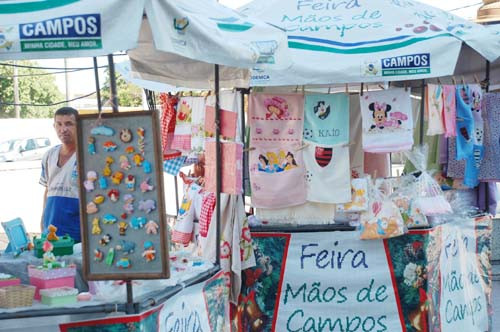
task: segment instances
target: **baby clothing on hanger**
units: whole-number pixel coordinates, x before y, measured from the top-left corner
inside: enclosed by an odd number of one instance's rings
[[[456,137],[456,94],[454,85],[443,85],[443,99],[444,107],[443,116],[445,131],[445,137]]]
[[[427,135],[430,136],[436,135],[440,135],[445,133],[445,129],[443,121],[443,90],[441,85],[428,84],[426,88],[426,113],[428,121]]]
[[[468,85],[456,85],[456,111],[457,115],[456,120],[457,133],[456,142],[456,160],[462,160],[466,159],[473,154],[474,138],[474,121],[471,108],[471,100],[470,89]]]

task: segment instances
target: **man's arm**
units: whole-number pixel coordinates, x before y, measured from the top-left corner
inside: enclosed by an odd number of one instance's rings
[[[43,224],[44,216],[44,212],[47,198],[48,188],[46,187],[44,192],[43,201],[42,212],[40,225],[41,233],[43,233],[43,228],[44,222]]]

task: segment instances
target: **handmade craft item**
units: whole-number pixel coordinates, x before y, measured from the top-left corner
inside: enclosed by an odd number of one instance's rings
[[[222,170],[222,192],[230,194],[242,194],[242,169],[243,147],[241,143],[225,142],[221,144]],[[215,181],[216,177],[216,167],[215,163],[216,157],[215,152],[215,142],[211,141],[205,144],[206,151],[205,154],[205,190],[211,192],[216,192],[216,185]]]
[[[119,136],[121,141],[125,143],[127,143],[131,142],[133,138],[131,130],[127,128],[125,128],[120,131],[120,135]]]
[[[106,126],[102,125],[91,129],[91,135],[92,135],[113,136],[114,134],[115,133],[113,128]]]
[[[95,142],[95,138],[91,136],[89,136],[88,139],[88,153],[91,155],[95,155],[96,153]]]
[[[455,99],[456,94],[454,85],[443,85],[443,98],[444,108],[443,117],[444,121],[445,133],[444,132],[445,137],[456,137],[456,97]]]
[[[234,110],[230,110],[220,109],[220,134],[224,139],[229,140],[234,140],[236,135],[238,113]],[[215,108],[211,106],[206,106],[205,111],[206,112],[205,119],[205,133],[204,133],[206,137],[215,137]]]
[[[368,210],[368,179],[364,178],[351,179],[351,202],[343,204],[336,204],[336,211],[341,212],[360,212]]]
[[[88,172],[87,173],[87,180],[84,181],[84,184],[83,184],[87,192],[92,192],[95,188],[94,183],[97,179],[97,173],[94,171],[90,171]]]
[[[426,87],[426,97],[425,104],[428,123],[427,136],[440,135],[445,133],[445,129],[443,121],[444,104],[443,95],[443,89],[441,85],[429,84]]]
[[[46,305],[53,306],[63,306],[69,304],[76,303],[77,299],[78,289],[71,287],[65,286],[63,287],[52,288],[46,289],[41,289],[40,291],[41,299],[41,303]]]

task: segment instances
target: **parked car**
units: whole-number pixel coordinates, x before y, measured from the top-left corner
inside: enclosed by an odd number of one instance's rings
[[[51,142],[49,138],[45,137],[38,137],[36,138],[25,138],[8,140],[0,143],[0,162],[28,160],[38,160],[42,158],[44,154],[51,146]]]

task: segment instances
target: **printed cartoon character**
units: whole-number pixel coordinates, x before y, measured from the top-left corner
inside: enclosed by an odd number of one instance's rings
[[[284,98],[277,96],[273,96],[275,97],[264,99],[264,105],[267,110],[266,116],[266,120],[273,119],[284,119],[289,117],[288,104]]]
[[[150,241],[146,241],[144,244],[144,250],[142,254],[142,256],[146,261],[147,262],[153,261],[155,259],[156,251],[152,242]]]
[[[126,235],[126,231],[128,227],[128,223],[124,221],[120,221],[118,224],[119,231],[119,235],[121,236],[125,236]]]
[[[99,223],[99,219],[100,218],[96,217],[92,220],[92,233],[93,235],[97,235],[101,234],[101,229]]]
[[[48,228],[48,233],[46,237],[47,241],[57,241],[59,239],[57,235],[56,236],[57,227],[53,225],[49,225]]]
[[[87,192],[92,192],[95,188],[94,183],[97,179],[97,173],[94,171],[91,171],[87,172],[87,180],[85,180],[83,184]]]
[[[288,152],[285,158],[286,161],[285,162],[283,166],[284,170],[290,170],[294,168],[297,168],[298,166],[294,158],[294,155],[290,152]]]
[[[105,234],[100,240],[100,242],[99,240],[100,245],[105,246],[112,240],[112,236],[108,234]]]
[[[372,115],[373,118],[375,123],[376,124],[372,125],[370,129],[379,128],[379,129],[383,129],[389,113],[392,107],[385,103],[372,102],[374,103],[369,104],[369,110],[373,112]]]
[[[125,143],[129,143],[132,139],[132,135],[131,130],[126,128],[127,129],[122,129],[119,136],[121,141]]]
[[[258,169],[259,171],[269,173],[273,173],[274,171],[272,167],[270,165],[269,159],[267,159],[264,155],[260,154],[258,158],[259,158]]]
[[[481,94],[475,91],[473,91],[472,94],[472,99],[471,110],[474,112],[479,113],[481,110]]]
[[[125,170],[129,170],[131,167],[131,166],[128,159],[126,155],[121,155],[119,158],[120,164],[120,168]]]
[[[135,189],[135,179],[134,175],[130,174],[126,176],[125,183],[128,191],[134,191]]]
[[[283,162],[286,156],[284,151],[280,150],[277,155],[275,152],[269,152],[266,154],[268,158],[269,162],[270,165],[274,172],[280,172],[284,171]]]
[[[91,156],[92,155],[96,154],[95,142],[95,138],[93,136],[89,136],[88,139],[88,152]]]
[[[314,113],[319,119],[323,120],[327,118],[329,116],[330,112],[330,105],[326,105],[325,101],[318,101],[317,105],[313,107]]]
[[[181,101],[183,102],[178,106],[177,117],[178,121],[183,122],[191,122],[191,114],[192,110],[190,105],[185,101]]]

